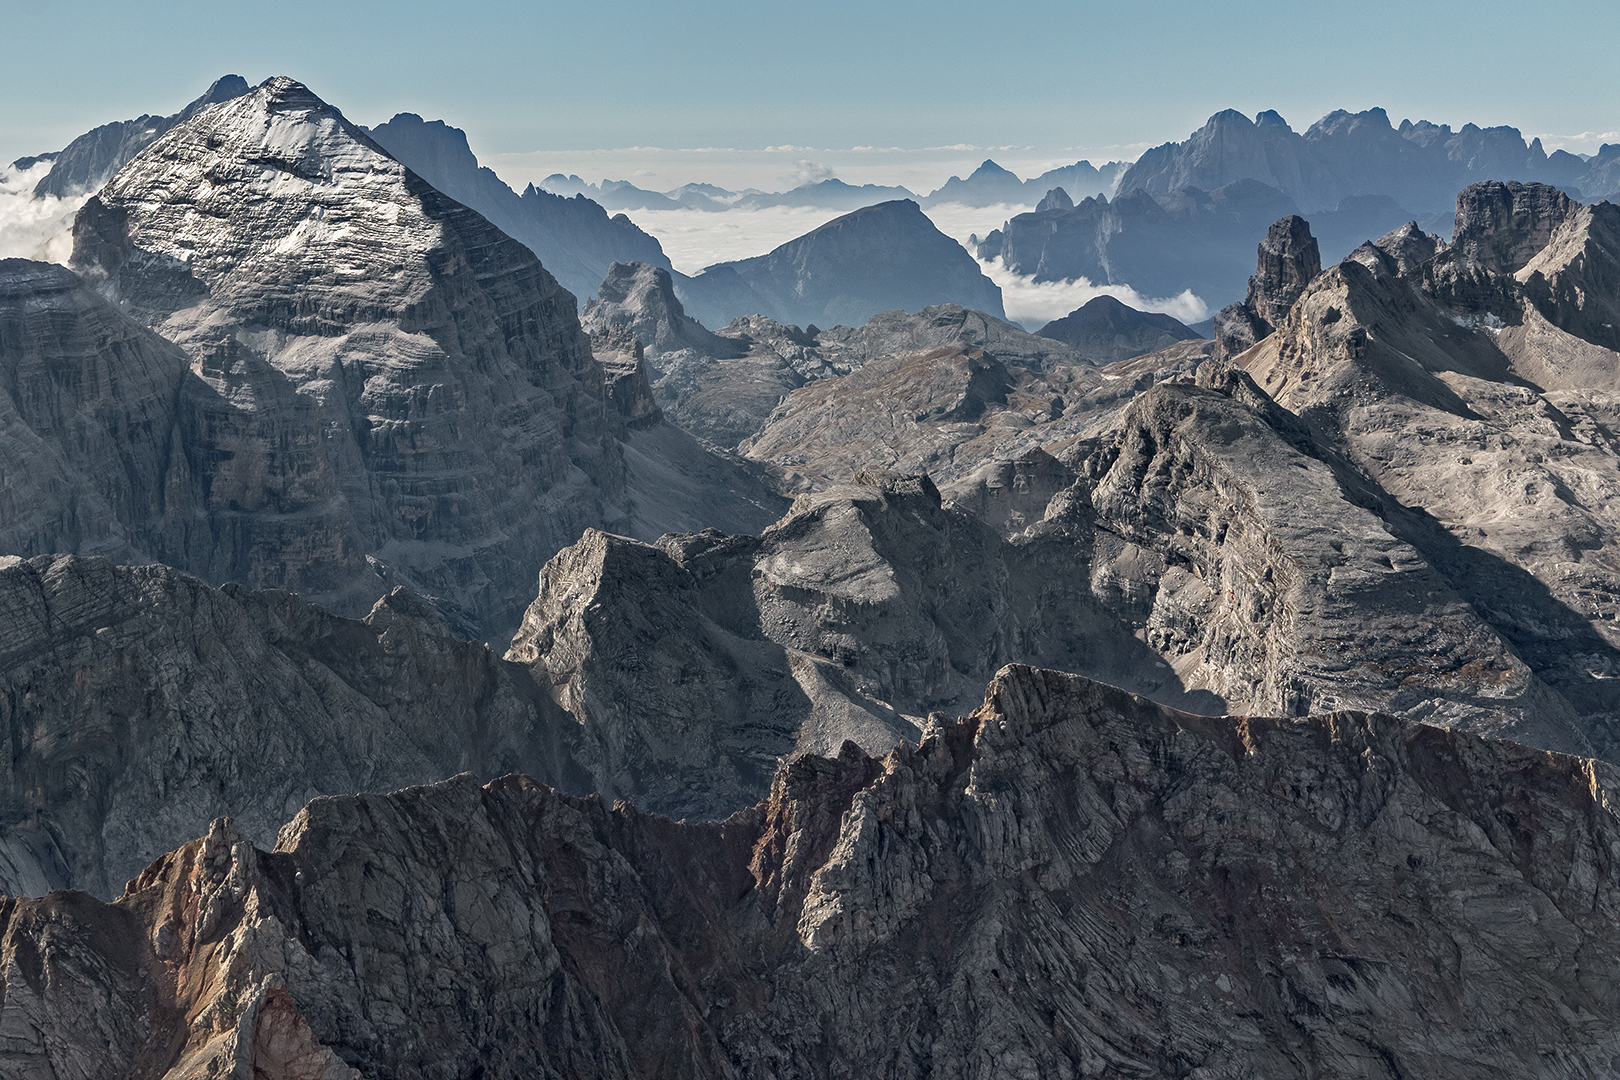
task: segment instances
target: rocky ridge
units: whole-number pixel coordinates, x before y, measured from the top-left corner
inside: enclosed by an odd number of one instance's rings
[[[1355,113],[1335,110],[1302,133],[1295,133],[1276,111],[1263,111],[1252,120],[1233,110],[1219,112],[1183,143],[1168,143],[1145,152],[1120,180],[1121,192],[1143,189],[1154,195],[1189,187],[1211,190],[1247,177],[1289,194],[1307,215],[1335,208],[1353,196],[1384,195],[1420,214],[1446,211],[1456,191],[1476,181],[1530,181],[1574,188],[1588,196],[1602,197],[1614,190],[1602,154],[1591,163],[1561,149],[1548,156],[1537,138],[1527,144],[1516,128],[1467,125],[1454,132],[1448,125],[1404,121],[1396,128],[1382,108]]]
[[[935,305],[911,314],[901,311],[880,312],[860,326],[802,330],[761,315],[739,317],[713,333],[685,313],[673,277],[659,267],[617,264],[583,314],[583,324],[595,334],[611,326],[623,327],[643,342],[655,399],[669,419],[712,445],[733,449],[758,431],[779,403],[791,391],[818,380],[850,373],[875,359],[915,349],[958,344],[989,349],[1006,359],[1041,370],[1086,363],[1085,354],[1059,341],[1039,338],[992,316],[955,305]]]
[[[87,195],[99,189],[143,149],[176,125],[211,104],[232,100],[249,92],[250,85],[239,75],[226,75],[215,81],[202,95],[176,114],[163,117],[144,115],[131,120],[102,125],[75,139],[62,150],[50,155],[52,169],[35,185],[34,194],[38,197],[52,196],[64,199]]]
[[[0,956],[8,973],[0,1020],[11,1075],[71,1080],[114,1072],[156,1079],[240,1071],[268,1077],[387,1075],[780,1077],[973,1075],[1011,1068],[1046,1076],[1359,1077],[1598,1076],[1620,1055],[1616,786],[1612,767],[1374,715],[1344,711],[1300,720],[1192,717],[1071,676],[1012,666],[999,673],[971,718],[932,723],[920,744],[874,759],[849,746],[835,759],[804,758],[778,772],[768,802],[719,824],[680,825],[510,777],[481,788],[467,778],[389,794],[315,800],[287,824],[272,852],[256,849],[227,821],[151,864],[112,905],[69,892],[0,905]]]
[[[1210,191],[1189,188],[1157,196],[1127,189],[1111,201],[1105,196],[1089,197],[1069,208],[1057,207],[1015,216],[977,245],[976,254],[982,260],[999,259],[1006,268],[1040,282],[1086,279],[1096,284],[1128,285],[1147,296],[1171,297],[1189,290],[1209,303],[1242,294],[1244,281],[1252,266],[1252,244],[1276,218],[1297,212],[1289,197],[1256,181],[1242,180]]]
[[[520,196],[488,168],[480,166],[468,145],[465,133],[440,121],[426,121],[413,113],[403,113],[365,132],[395,158],[440,191],[481,214],[507,235],[529,247],[564,288],[581,300],[592,296],[614,263],[642,262],[667,268],[671,266],[658,241],[621,214],[610,217],[600,205],[582,196],[565,198],[529,184]]]

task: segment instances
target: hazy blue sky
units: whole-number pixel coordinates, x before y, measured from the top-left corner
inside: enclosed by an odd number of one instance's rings
[[[1020,159],[1134,156],[1142,146],[1184,137],[1218,108],[1277,109],[1300,131],[1328,110],[1383,105],[1393,117],[1512,125],[1590,152],[1603,137],[1620,142],[1620,5],[1613,0],[1443,3],[1384,0],[1321,7],[1257,0],[1219,4],[1157,0],[1106,3],[802,2],[373,3],[287,1],[250,5],[155,0],[142,4],[0,0],[5,80],[0,96],[0,161],[58,147],[95,124],[140,114],[173,112],[225,71],[256,81],[290,73],[364,124],[409,110],[463,127],[480,156],[543,169],[545,161],[592,160],[579,152],[637,147],[762,149],[791,143],[814,165],[838,158],[819,151],[866,147],[1017,147]],[[635,157],[614,154],[612,171]]]

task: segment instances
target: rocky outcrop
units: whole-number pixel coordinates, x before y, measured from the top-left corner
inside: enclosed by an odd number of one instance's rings
[[[165,485],[198,490],[195,510],[163,508],[178,536],[174,547],[147,552],[212,580],[291,589],[357,615],[400,583],[486,638],[509,632],[531,597],[534,569],[590,525],[646,536],[714,524],[749,530],[774,520],[780,506],[749,475],[731,470],[722,485],[687,484],[678,503],[664,492],[664,471],[728,472],[689,440],[672,462],[665,446],[650,460],[630,445],[653,436],[631,426],[649,419],[634,393],[617,394],[578,323],[572,301],[527,249],[402,166],[306,87],[281,77],[240,98],[203,110],[156,141],[86,204],[75,225],[75,264],[106,297],[183,349],[190,363],[181,400],[195,402],[189,430],[137,425],[119,428],[120,454],[152,463]],[[20,550],[76,549],[73,539],[50,534]]]
[[[1308,223],[1296,215],[1274,222],[1259,245],[1257,271],[1250,279],[1246,304],[1261,318],[1273,326],[1278,325],[1307,286],[1322,271],[1318,246]]]
[[[687,310],[707,326],[721,326],[736,317],[758,314],[801,327],[860,324],[879,312],[894,309],[914,311],[929,305],[956,304],[1004,318],[1000,291],[957,242],[940,232],[911,199],[868,205],[756,258],[719,264],[681,283],[679,291]]]
[[[755,434],[740,445],[740,453],[784,471],[812,489],[849,481],[867,469],[930,473],[943,485],[964,476],[992,457],[1006,458],[1057,440],[1093,420],[1088,395],[1101,390],[1104,400],[1113,398],[1105,375],[1090,365],[1060,368],[1044,373],[1008,366],[986,350],[954,344],[899,353],[871,361],[847,376],[814,381],[788,394]]]
[[[1049,190],[1035,207],[1036,213],[1052,210],[1066,210],[1073,209],[1074,205],[1073,200],[1062,187]]]
[[[1064,317],[1048,323],[1036,332],[1038,336],[1060,341],[1072,346],[1094,363],[1105,364],[1151,353],[1181,341],[1198,339],[1200,335],[1169,315],[1136,310],[1109,295],[1099,295]]]
[[[117,566],[100,559],[44,556],[0,568],[0,732],[0,892],[23,896],[72,887],[111,897],[152,859],[223,814],[232,816],[253,842],[270,844],[282,820],[313,797],[432,782],[466,769],[488,777],[519,769],[578,793],[597,789],[577,747],[590,738],[514,665],[505,664],[479,643],[458,639],[401,589],[383,598],[362,621],[337,618],[286,593],[213,588],[168,568]]]
[[[588,331],[595,332],[611,325],[624,325],[655,355],[687,350],[718,359],[733,359],[743,351],[736,342],[710,332],[686,313],[676,294],[673,279],[666,268],[639,262],[623,263],[615,262],[609,269],[596,294],[581,311],[581,323]]]
[[[565,198],[530,184],[520,196],[491,170],[480,166],[470,149],[465,133],[440,121],[425,121],[413,113],[403,113],[367,132],[386,151],[435,188],[482,215],[509,236],[530,248],[563,287],[581,301],[590,297],[614,264],[638,262],[670,269],[670,264],[658,241],[621,214],[610,218],[602,206],[583,196]]]
[[[36,185],[34,193],[37,197],[52,196],[65,199],[86,195],[99,189],[142,150],[175,126],[210,105],[235,99],[249,92],[250,85],[238,75],[227,75],[215,81],[204,94],[176,114],[163,117],[143,115],[135,119],[103,125],[77,138],[61,151],[49,156],[52,160],[52,168]]]
[[[1414,221],[1389,232],[1375,241],[1368,241],[1355,250],[1349,257],[1361,263],[1376,274],[1415,275],[1419,267],[1447,248],[1447,244],[1441,238],[1424,232]]]
[[[1601,1076],[1620,1052],[1614,971],[1620,967],[1620,897],[1610,859],[1620,834],[1613,807],[1620,776],[1601,764],[1352,711],[1298,720],[1190,717],[1072,676],[1018,667],[1002,670],[971,718],[931,723],[922,743],[875,760],[848,746],[836,759],[805,758],[779,771],[768,801],[721,824],[689,825],[559,794],[519,776],[312,802],[282,829],[274,851],[257,850],[227,821],[150,865],[112,905],[69,892],[0,905],[0,958],[9,974],[0,1014],[13,1073],[76,1080],[109,1073],[166,1078],[237,1071],[264,1076],[428,1075],[649,1077],[971,1075],[1015,1068],[1034,1074],[1319,1077]]]
[[[1496,273],[1513,275],[1547,245],[1555,229],[1567,218],[1576,204],[1563,192],[1549,185],[1491,181],[1471,184],[1457,194],[1454,232],[1449,255]]]
[[[1055,340],[1039,338],[990,315],[955,305],[936,305],[910,315],[903,311],[880,312],[860,327],[835,327],[807,332],[761,315],[737,318],[714,334],[686,315],[668,274],[657,268],[640,264],[616,267],[583,315],[586,328],[622,327],[645,343],[654,397],[668,418],[711,445],[732,448],[757,433],[784,396],[812,381],[850,373],[875,359],[921,348],[960,344],[989,349],[1013,362],[1039,369],[1086,363],[1083,353]]]
[[[1548,243],[1515,273],[1529,307],[1548,322],[1576,338],[1608,350],[1620,352],[1620,207],[1610,201],[1572,209],[1549,236]]]
[[[1595,748],[1613,754],[1612,718],[1620,711],[1608,674],[1620,660],[1611,612],[1620,587],[1609,568],[1616,443],[1611,433],[1619,354],[1560,329],[1526,301],[1520,281],[1466,257],[1464,250],[1510,250],[1487,235],[1444,251],[1409,278],[1369,273],[1359,262],[1349,261],[1318,276],[1273,336],[1242,360],[1261,388],[1305,421],[1391,496],[1395,507],[1385,514],[1492,624],[1537,675],[1568,701]],[[1526,281],[1543,280],[1602,264],[1603,243],[1588,224],[1603,215],[1600,206],[1559,226],[1570,244],[1538,254]],[[1436,268],[1458,270],[1457,280],[1477,282],[1490,307],[1464,307],[1468,296],[1456,289],[1431,297]]]
[[[1321,271],[1319,248],[1308,223],[1295,214],[1273,222],[1259,246],[1256,273],[1250,277],[1247,296],[1242,303],[1222,310],[1215,318],[1216,337],[1227,353],[1236,355],[1273,332],[1308,285]]]

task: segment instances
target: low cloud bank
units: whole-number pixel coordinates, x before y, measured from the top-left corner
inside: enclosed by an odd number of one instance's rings
[[[980,262],[984,271],[1002,290],[1004,307],[1009,318],[1033,331],[1053,320],[1063,317],[1098,296],[1106,294],[1137,310],[1164,313],[1188,324],[1204,321],[1210,314],[1208,304],[1189,289],[1173,297],[1159,298],[1145,297],[1128,285],[1095,285],[1084,277],[1071,281],[1035,282],[1032,276],[1021,276],[1006,268],[999,259]]]
[[[51,168],[51,162],[40,162],[25,171],[0,165],[0,258],[22,258],[65,264],[71,254],[73,217],[87,196],[64,200],[53,197],[34,198],[33,188]]]
[[[630,210],[624,211],[639,227],[656,237],[676,270],[693,276],[709,265],[761,255],[842,215],[840,211],[825,208],[783,206],[757,209],[716,211],[686,210]]]

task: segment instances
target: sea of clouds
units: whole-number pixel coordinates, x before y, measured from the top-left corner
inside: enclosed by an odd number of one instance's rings
[[[676,270],[693,276],[712,264],[761,255],[842,215],[840,211],[806,207],[772,207],[723,211],[675,210],[631,210],[625,212],[637,225],[657,238]],[[1017,275],[996,260],[979,262],[983,270],[1002,290],[1004,309],[1009,319],[1032,330],[1065,315],[1099,295],[1109,295],[1136,309],[1167,314],[1187,324],[1202,321],[1210,315],[1206,302],[1189,290],[1168,298],[1144,296],[1128,285],[1096,285],[1086,279],[1036,283],[1032,277]],[[1033,206],[1005,204],[983,207],[943,204],[925,211],[937,227],[969,249],[970,238],[981,238],[1018,214],[1033,210]]]
[[[0,165],[0,258],[20,258],[65,263],[71,253],[73,216],[86,199],[82,197],[63,200],[53,196],[34,198],[33,188],[52,167],[47,160],[24,170]]]

